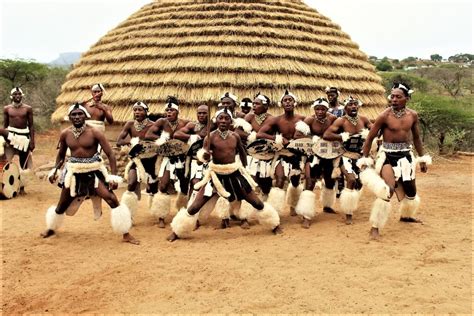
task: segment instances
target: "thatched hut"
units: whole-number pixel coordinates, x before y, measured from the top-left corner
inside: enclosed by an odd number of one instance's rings
[[[69,104],[90,98],[90,86],[101,81],[106,87],[107,93],[103,100],[113,107],[114,118],[120,123],[132,118],[129,105],[138,100],[146,102],[154,113],[161,111],[167,95],[177,96],[184,105],[183,114],[189,117],[195,106],[202,103],[217,102],[224,92],[229,91],[241,98],[254,96],[257,92],[265,93],[276,103],[286,87],[298,96],[301,104],[310,104],[314,99],[323,95],[326,86],[335,86],[340,89],[342,98],[352,95],[361,99],[365,105],[362,111],[373,118],[386,104],[380,78],[375,72],[367,57],[339,26],[301,1],[295,0],[157,0],[143,7],[103,37],[84,54],[67,77],[57,101],[57,108],[51,119],[57,122],[63,119]],[[299,111],[308,113],[308,109],[300,106]]]

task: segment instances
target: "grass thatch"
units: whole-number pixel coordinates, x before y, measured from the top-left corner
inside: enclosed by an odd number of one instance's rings
[[[351,95],[358,97],[365,103],[363,111],[372,118],[386,105],[381,79],[375,72],[367,57],[340,27],[300,1],[275,0],[159,0],[145,6],[99,40],[80,60],[69,74],[57,102],[57,108],[52,117],[53,121],[63,120],[68,104],[90,98],[90,85],[100,82],[106,86],[107,92],[104,101],[113,107],[113,114],[116,121],[121,122],[131,118],[130,105],[139,99],[145,102],[156,112],[161,110],[164,101],[168,95],[176,95],[184,105],[181,115],[194,117],[194,106],[203,102],[216,104],[223,92],[230,91],[242,98],[252,96],[261,91],[277,102],[285,88],[291,89],[301,100],[300,112],[311,113],[303,106],[310,104],[316,98],[324,95],[325,86],[337,86],[342,92],[341,98]]]

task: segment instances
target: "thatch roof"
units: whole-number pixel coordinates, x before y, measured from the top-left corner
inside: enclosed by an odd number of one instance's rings
[[[153,112],[161,112],[164,102],[168,95],[177,96],[182,104],[186,104],[184,113],[189,113],[195,105],[205,102],[217,101],[224,92],[229,91],[241,98],[254,96],[258,92],[262,92],[276,102],[287,87],[300,98],[300,104],[309,104],[318,97],[325,95],[324,90],[325,86],[335,86],[341,90],[341,99],[350,95],[360,98],[365,105],[362,111],[373,118],[386,104],[381,79],[375,72],[367,57],[340,27],[301,1],[289,0],[158,0],[145,6],[104,36],[84,54],[67,77],[57,101],[57,108],[52,117],[53,121],[61,121],[66,113],[67,106],[74,102],[89,99],[91,85],[99,82],[105,85],[107,93],[103,100],[113,107],[114,118],[119,122],[131,119],[131,104],[140,99],[150,106]]]

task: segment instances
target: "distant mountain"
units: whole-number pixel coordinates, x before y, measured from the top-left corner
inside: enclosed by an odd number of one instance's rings
[[[50,62],[49,61],[49,65],[60,66],[70,66],[79,60],[81,53],[79,52],[68,52],[66,53],[61,53],[58,58]]]

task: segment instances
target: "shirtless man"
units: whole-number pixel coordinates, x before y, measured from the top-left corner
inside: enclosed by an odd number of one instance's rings
[[[248,145],[256,140],[258,132],[265,122],[271,119],[273,116],[267,112],[271,102],[268,97],[259,93],[253,100],[253,112],[246,115],[245,119],[239,118],[235,119],[233,124],[236,131],[244,142]],[[266,160],[257,158],[247,155],[247,169],[260,189],[263,196],[262,198],[265,202],[272,187],[272,158]],[[240,220],[242,221],[241,226],[244,228],[249,228],[248,219],[252,212],[253,211],[246,208],[247,204],[241,206],[239,214]]]
[[[24,95],[22,90],[18,87],[11,89],[10,96],[12,103],[4,107],[4,127],[8,132],[6,145],[4,150],[7,160],[11,162],[13,159],[14,155],[18,155],[21,169],[20,182],[20,194],[24,194],[25,181],[28,177],[28,173],[32,173],[33,161],[31,156],[33,151],[35,148],[35,133],[33,121],[33,111],[31,106],[23,103],[22,100]]]
[[[221,96],[220,102],[218,106],[219,109],[225,108],[229,109],[234,119],[235,118],[239,118],[237,117],[244,118],[246,114],[240,112],[236,113],[237,101],[237,96],[234,95],[229,92],[226,92],[225,94]]]
[[[329,113],[334,115],[337,117],[341,117],[345,114],[344,109],[344,105],[339,103],[338,98],[340,94],[339,90],[335,87],[328,87],[324,90],[326,91],[327,99],[329,103],[329,107],[328,111]]]
[[[196,142],[200,140],[205,138],[207,134],[208,123],[209,109],[207,105],[200,105],[197,109],[197,122],[188,122],[185,126],[174,133],[174,138],[182,141],[187,143],[191,146]],[[188,196],[193,191],[192,187],[196,183],[202,179],[204,169],[203,169],[205,165],[196,159],[192,159],[189,166],[186,167],[189,169],[189,175],[185,176],[190,179],[190,184],[188,192]]]
[[[210,134],[210,138],[205,137],[203,150],[199,153],[199,158],[204,161],[209,161],[212,155],[212,161],[209,162],[209,167],[203,180],[196,184],[195,189],[200,189],[193,203],[187,208],[181,208],[171,223],[172,233],[167,239],[171,241],[184,237],[188,234],[195,228],[197,219],[197,214],[204,204],[211,199],[213,195],[217,194],[228,201],[226,210],[220,210],[230,212],[230,203],[236,200],[245,200],[258,210],[257,215],[261,224],[268,225],[274,233],[280,233],[279,220],[277,212],[268,204],[261,201],[257,196],[253,189],[256,184],[252,179],[245,169],[246,159],[246,154],[242,143],[238,134],[229,130],[233,118],[230,112],[225,107],[216,113],[216,120],[218,129]],[[235,158],[237,153],[240,157],[240,161]],[[209,152],[204,148],[210,148]]]
[[[177,201],[185,205],[187,194],[188,183],[185,177],[185,154],[177,156],[163,157],[158,176],[160,180],[159,182],[158,193],[154,196],[151,208],[151,212],[158,218],[158,225],[161,229],[165,227],[165,218],[169,213],[171,204],[171,197],[168,193],[168,186],[174,181],[179,181],[179,189]],[[168,97],[164,109],[167,115],[166,119],[159,119],[146,131],[145,139],[154,141],[159,145],[164,144],[168,139],[173,138],[174,133],[185,126],[190,121],[179,118],[179,109],[178,100],[174,97]]]
[[[249,98],[243,98],[240,103],[240,112],[238,112],[236,113],[236,117],[244,117],[252,111],[253,107],[252,100]]]
[[[145,153],[145,157],[136,156],[130,157],[130,161],[125,168],[125,177],[128,183],[127,189],[122,196],[121,203],[124,204],[131,210],[132,218],[133,219],[138,207],[138,201],[140,198],[140,183],[145,183],[147,186],[146,190],[149,195],[150,199],[157,193],[158,183],[158,172],[156,168],[157,155],[149,156],[150,153]],[[123,129],[119,135],[117,141],[117,146],[124,146],[129,145],[133,146],[139,143],[139,141],[144,140],[146,132],[154,124],[148,117],[148,106],[144,103],[139,101],[134,104],[132,108],[134,117],[134,120],[126,122]],[[151,206],[151,200],[147,203]]]
[[[64,214],[75,200],[80,197],[96,195],[105,200],[111,208],[111,221],[113,230],[123,235],[123,241],[135,244],[140,244],[129,232],[132,224],[130,211],[125,205],[121,205],[112,190],[116,189],[122,178],[115,175],[117,170],[115,156],[111,147],[103,133],[96,129],[90,127],[85,124],[86,117],[90,116],[85,108],[77,103],[69,107],[68,116],[73,126],[62,131],[60,135],[59,148],[55,166],[48,178],[51,183],[55,181],[58,169],[62,166],[65,160],[67,147],[71,150],[71,155],[66,164],[66,171],[60,182],[62,189],[58,205],[49,207],[46,213],[47,230],[40,235],[45,238],[54,235],[64,219]],[[102,147],[109,160],[112,175],[109,174],[97,151],[98,144]]]
[[[302,228],[309,228],[312,220],[316,214],[316,197],[313,191],[317,180],[324,177],[324,185],[321,198],[324,212],[334,213],[333,209],[336,197],[334,187],[335,181],[332,177],[334,166],[334,159],[326,159],[314,154],[314,156],[309,156],[305,165],[305,188],[300,197],[296,206],[295,210],[297,214],[303,217]],[[296,138],[311,137],[314,144],[319,142],[325,132],[337,118],[328,112],[329,104],[328,100],[324,98],[317,98],[311,107],[314,109],[315,114],[307,117],[304,121],[307,126],[307,133],[298,131],[295,136]]]
[[[102,102],[102,97],[105,92],[104,88],[102,84],[99,83],[92,86],[91,91],[92,96],[91,100],[85,103],[84,106],[89,113],[91,117],[86,120],[86,124],[91,126],[97,128],[103,132],[105,132],[105,120],[110,124],[114,122],[111,109],[107,105]]]
[[[291,183],[288,187],[286,195],[286,202],[290,207],[290,214],[296,215],[294,209],[299,198],[300,191],[299,187],[302,165],[302,157],[297,155],[291,156],[280,156],[275,167],[275,174],[276,186],[271,189],[267,201],[280,213],[282,208],[285,203],[285,192],[283,189],[285,179],[289,179]],[[284,114],[272,117],[265,122],[257,134],[257,138],[263,138],[273,140],[278,144],[285,146],[288,145],[289,141],[294,138],[297,123],[304,120],[304,116],[293,113],[297,103],[296,96],[286,90],[280,100],[280,104],[284,109]]]
[[[345,115],[335,120],[333,124],[324,132],[323,139],[333,141],[342,141],[346,150],[341,160],[342,162],[340,167],[346,183],[340,197],[340,202],[341,208],[346,215],[346,224],[352,224],[353,213],[357,208],[360,196],[361,182],[360,184],[359,173],[360,171],[356,164],[358,159],[361,158],[363,140],[367,137],[368,131],[371,127],[371,123],[367,117],[358,114],[359,107],[362,105],[362,102],[350,96],[344,101],[345,107],[344,106]]]
[[[362,177],[362,182],[367,178],[367,186],[373,190],[377,197],[372,209],[370,219],[372,226],[370,233],[371,237],[375,239],[379,237],[379,231],[386,223],[390,210],[390,199],[395,191],[401,203],[400,208],[401,216],[399,221],[411,223],[421,222],[414,217],[419,206],[420,200],[416,190],[415,178],[416,162],[420,163],[421,172],[427,172],[427,165],[431,163],[431,156],[425,155],[419,129],[419,119],[416,112],[406,107],[412,92],[407,84],[395,83],[392,88],[390,97],[391,107],[383,111],[377,118],[363,146],[363,154],[366,159],[369,155],[372,142],[381,129],[383,136],[383,144],[378,154],[373,173],[380,174],[384,181],[372,182],[377,177]],[[410,141],[410,133],[412,137],[414,146],[419,158],[415,159]],[[362,168],[371,165],[370,158],[360,164]],[[366,168],[363,173],[369,172],[371,168]]]

